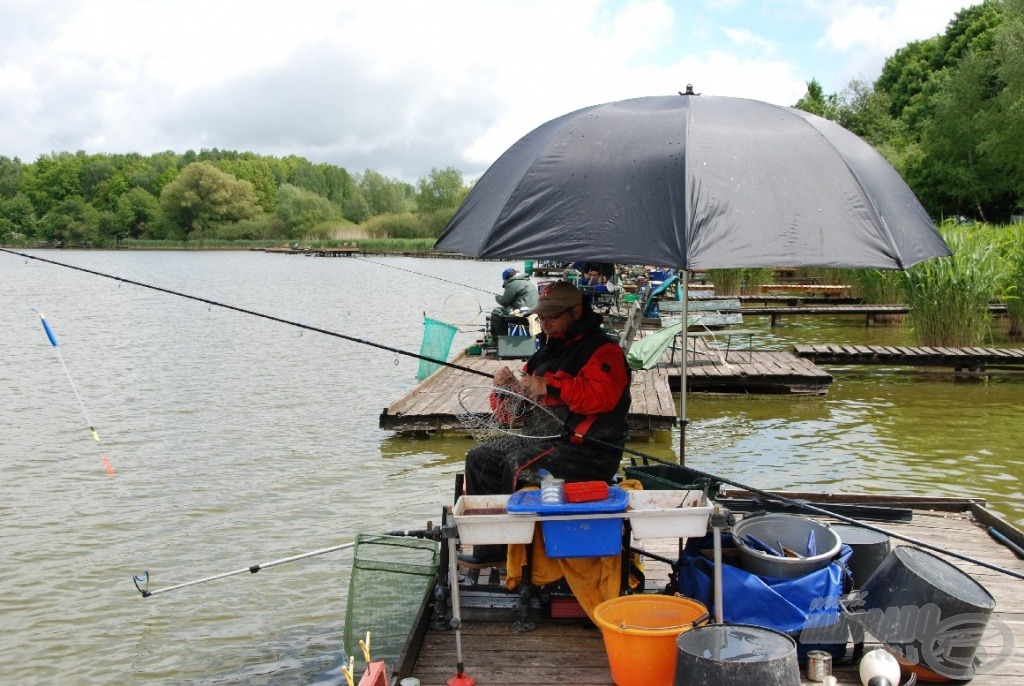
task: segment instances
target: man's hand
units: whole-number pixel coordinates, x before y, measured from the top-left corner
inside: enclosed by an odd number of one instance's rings
[[[547,385],[545,379],[539,376],[526,376],[520,379],[520,384],[523,390],[523,394],[534,400],[538,400],[545,396],[547,391]]]
[[[517,384],[514,372],[507,366],[503,366],[493,375],[493,381],[495,386],[510,388]]]

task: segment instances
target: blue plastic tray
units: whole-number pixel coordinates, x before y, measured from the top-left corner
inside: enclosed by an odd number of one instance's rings
[[[552,521],[541,521],[546,553],[551,558],[579,557],[600,557],[620,554],[622,545],[622,519],[618,518],[587,519]],[[507,507],[509,513],[568,516],[577,515],[612,514],[626,511],[628,503],[628,493],[619,487],[612,486],[609,490],[609,496],[606,500],[552,505],[540,503],[540,490],[520,491],[509,496]]]
[[[610,486],[608,497],[603,500],[575,503],[566,503],[554,505],[541,503],[541,490],[525,490],[516,492],[509,497],[507,507],[508,513],[526,513],[544,515],[570,515],[616,513],[625,511],[628,505],[628,493],[619,486]]]

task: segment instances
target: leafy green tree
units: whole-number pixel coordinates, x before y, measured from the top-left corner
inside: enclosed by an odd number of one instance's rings
[[[427,213],[456,209],[460,202],[464,186],[462,172],[452,167],[441,169],[433,168],[427,178],[422,178],[418,181],[417,208],[420,212]]]
[[[57,245],[68,247],[91,247],[100,241],[101,237],[100,225],[101,219],[100,211],[87,202],[80,196],[72,196],[62,200],[41,219],[41,237]]]
[[[160,211],[159,200],[146,190],[139,187],[134,187],[118,199],[115,226],[115,236],[120,235],[133,238],[141,238],[146,236],[149,226],[159,217]]]
[[[201,240],[204,235],[204,230],[219,222],[254,218],[259,212],[257,198],[250,182],[238,179],[221,171],[211,164],[204,162],[196,162],[184,168],[176,179],[163,188],[160,198],[160,206],[166,219],[183,231],[186,238],[196,234]]]
[[[407,186],[411,189],[409,185],[393,179],[388,179],[381,174],[372,170],[366,170],[358,184],[370,209],[372,215],[399,213],[405,212],[408,208]]]
[[[34,206],[38,216],[43,216],[65,199],[73,197],[85,198],[81,183],[82,171],[86,157],[83,151],[77,154],[63,152],[39,157],[23,177],[24,188]]]
[[[4,156],[0,156],[0,199],[11,199],[20,191],[22,182],[22,164],[18,158],[9,158]]]
[[[273,212],[276,204],[276,196],[278,183],[268,163],[264,160],[250,153],[246,153],[218,162],[215,166],[225,172],[239,179],[249,181],[252,185],[258,202],[263,212]]]
[[[297,238],[305,231],[311,230],[319,224],[335,218],[340,214],[340,209],[326,198],[311,191],[305,190],[289,184],[284,184],[278,189],[276,213],[286,228],[288,238]]]
[[[836,120],[839,101],[837,94],[825,95],[821,85],[816,79],[806,82],[807,89],[804,96],[794,105],[797,108],[828,119]]]
[[[876,90],[886,93],[889,97],[890,115],[898,119],[904,119],[912,130],[928,112],[924,106],[928,99],[929,86],[934,73],[943,66],[940,37],[936,36],[925,40],[913,42],[899,49],[886,60],[879,77],[874,84]]]
[[[982,145],[982,149],[1010,178],[1011,190],[1019,200],[1024,200],[1024,0],[1005,0],[1004,24],[997,30],[994,51],[999,64],[997,71],[1004,88],[995,99],[996,110],[1001,115],[989,132],[988,138]]]
[[[946,70],[935,80],[940,89],[933,101],[933,114],[922,130],[923,165],[915,179],[922,181],[931,202],[944,208],[946,214],[976,216],[984,221],[997,214],[1008,214],[1014,199],[1006,194],[1011,184],[991,156],[983,153],[982,146],[997,119],[988,77],[994,73],[991,52],[973,52],[963,58],[955,70]]]
[[[97,206],[97,197],[102,194],[105,200],[109,200],[110,194],[102,191],[108,186],[111,177],[117,172],[114,163],[110,156],[104,155],[83,155],[80,171],[80,186],[84,199]],[[127,190],[126,186],[122,187],[122,191]]]
[[[25,194],[19,193],[9,199],[0,198],[0,237],[12,237],[16,234],[29,238],[35,237],[37,220],[32,203]]]
[[[142,188],[155,197],[159,197],[164,187],[176,178],[180,171],[178,155],[170,151],[166,151],[152,155],[145,159],[141,158],[134,160],[127,170],[130,186]]]
[[[347,194],[342,204],[343,214],[344,218],[356,224],[361,224],[367,220],[371,215],[371,209],[361,188],[355,185],[349,194]]]

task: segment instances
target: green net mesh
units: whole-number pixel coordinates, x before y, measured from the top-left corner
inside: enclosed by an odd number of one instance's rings
[[[424,318],[424,331],[419,355],[433,359],[446,361],[457,330],[455,326],[429,318]],[[435,372],[441,365],[421,359],[416,379],[420,382]]]
[[[414,538],[360,534],[357,536],[347,602],[344,633],[344,647],[347,655],[356,656],[357,662],[363,659],[358,640],[365,638],[367,632],[371,633],[370,649],[372,660],[383,659],[390,669],[394,668],[424,600],[431,588],[440,559],[438,542]]]

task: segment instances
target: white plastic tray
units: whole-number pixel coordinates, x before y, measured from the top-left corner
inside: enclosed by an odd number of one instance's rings
[[[507,513],[508,495],[488,495],[486,496],[460,496],[452,512],[460,541],[464,544],[503,544],[532,543],[536,516],[511,515]],[[465,514],[468,510],[501,510],[505,514]]]
[[[707,532],[709,517],[713,510],[712,506],[699,506],[703,492],[696,490],[640,490],[629,492],[629,510],[625,513],[629,518],[632,528],[633,537],[637,539],[656,538],[680,538],[704,536]]]
[[[713,510],[712,506],[699,506],[702,494],[699,490],[641,490],[628,492],[628,510],[623,513],[542,517],[525,513],[507,514],[508,495],[461,496],[453,509],[453,517],[461,543],[469,544],[511,544],[532,542],[535,522],[540,521],[621,518],[629,518],[634,539],[699,537],[706,534],[710,515]],[[465,514],[476,510],[500,510],[505,514]]]

